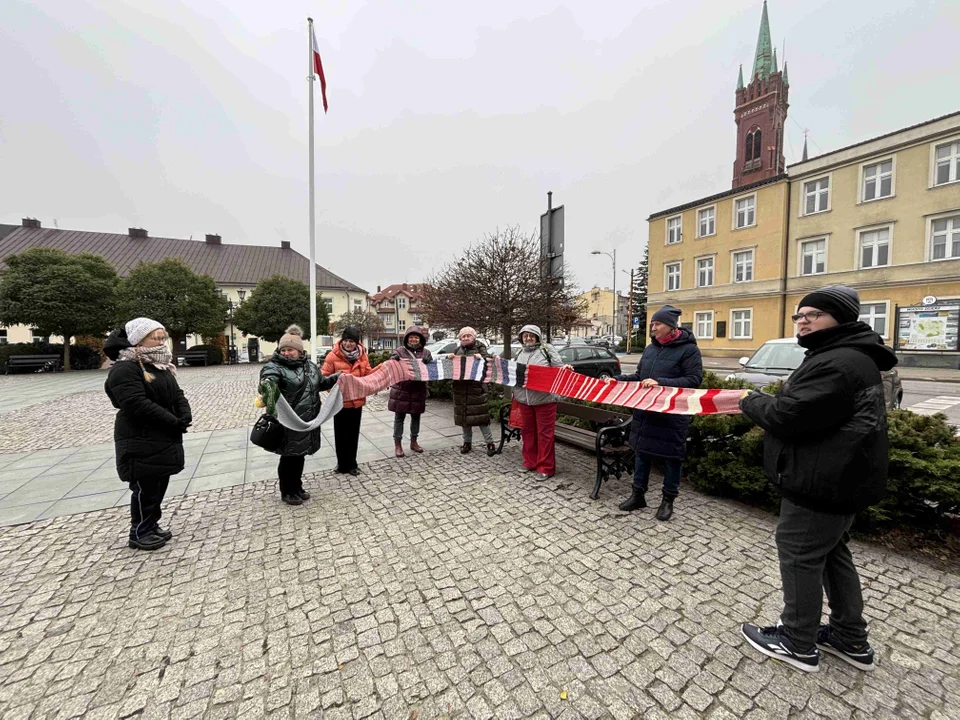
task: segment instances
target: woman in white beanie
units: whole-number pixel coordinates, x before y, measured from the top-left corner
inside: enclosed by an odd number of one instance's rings
[[[296,325],[290,325],[280,340],[277,349],[267,364],[261,369],[259,391],[262,397],[276,398],[277,393],[281,394],[300,418],[308,422],[317,418],[321,408],[320,391],[332,388],[336,383],[339,373],[326,377],[321,375],[316,365],[305,353],[302,329]],[[321,430],[318,426],[314,431],[298,432],[284,428],[284,444],[276,451],[280,456],[278,471],[281,500],[288,505],[300,505],[311,496],[303,487],[302,482],[305,456],[315,454],[321,445]]]
[[[453,384],[454,416],[455,425],[462,427],[462,437],[461,454],[466,454],[472,451],[473,427],[479,427],[485,441],[487,456],[495,455],[495,446],[490,426],[487,391],[482,382],[467,380],[455,380]],[[461,329],[458,335],[460,346],[447,357],[463,356],[490,357],[486,345],[478,340],[476,330],[468,326]]]
[[[190,406],[177,382],[171,352],[167,345],[168,336],[162,324],[152,319],[139,317],[109,335],[104,345],[103,353],[115,362],[108,375],[105,390],[117,412],[114,432],[117,468],[120,479],[129,484],[131,492],[131,524],[128,543],[130,547],[145,550],[156,550],[172,538],[172,533],[160,527],[161,505],[171,477],[184,469],[183,435],[192,421]]]

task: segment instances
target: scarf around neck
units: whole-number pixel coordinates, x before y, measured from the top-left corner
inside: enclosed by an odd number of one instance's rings
[[[149,348],[138,346],[124,349],[119,352],[119,360],[135,361],[141,363],[148,363],[160,370],[168,371],[175,375],[176,369],[172,362],[172,353],[166,345],[162,345]]]
[[[344,349],[341,344],[340,351],[344,358],[348,361],[352,363],[357,361],[360,356],[360,346],[358,345],[353,351],[349,352]]]

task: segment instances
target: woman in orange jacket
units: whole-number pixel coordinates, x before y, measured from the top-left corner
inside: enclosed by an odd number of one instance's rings
[[[335,447],[338,464],[335,471],[339,473],[348,473],[354,476],[358,475],[357,452],[360,433],[362,411],[366,398],[360,398],[352,401],[345,401],[342,410],[334,416]],[[326,376],[339,372],[360,377],[370,374],[371,370],[366,350],[360,342],[359,331],[354,327],[348,327],[343,330],[341,338],[326,356],[321,373]]]

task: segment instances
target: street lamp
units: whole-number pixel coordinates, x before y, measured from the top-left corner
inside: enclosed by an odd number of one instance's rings
[[[616,281],[616,251],[615,249],[610,253],[595,250],[590,253],[593,255],[606,255],[612,259],[613,269],[613,311],[611,327],[612,325],[612,334],[616,339],[617,304]]]
[[[232,299],[228,299],[227,306],[228,304],[228,317],[230,325],[230,340],[228,348],[228,363],[234,362],[235,354],[235,345],[233,320],[234,306]]]

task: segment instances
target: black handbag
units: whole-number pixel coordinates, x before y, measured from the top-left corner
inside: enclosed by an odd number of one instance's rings
[[[250,435],[250,442],[270,452],[277,452],[282,448],[285,442],[285,428],[275,416],[265,413],[255,422]],[[305,375],[303,386],[291,405],[291,409],[296,407],[302,397],[308,383]]]

